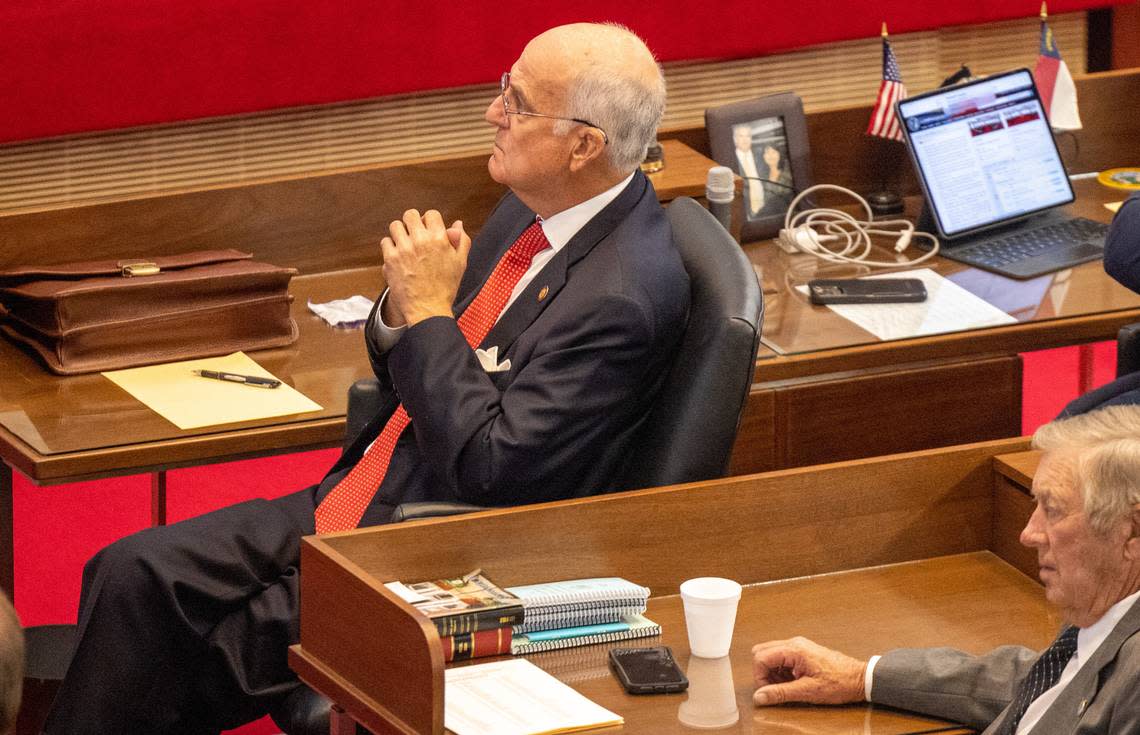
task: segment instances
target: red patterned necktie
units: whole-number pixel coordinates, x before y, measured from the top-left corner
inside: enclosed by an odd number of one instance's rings
[[[315,510],[316,530],[319,534],[351,529],[356,527],[384,478],[398,439],[411,420],[400,403],[377,438],[357,463],[325,497]],[[469,345],[474,349],[481,343],[497,320],[515,287],[528,269],[534,256],[550,245],[537,221],[522,233],[501,259],[478,293],[457,321],[460,330]]]

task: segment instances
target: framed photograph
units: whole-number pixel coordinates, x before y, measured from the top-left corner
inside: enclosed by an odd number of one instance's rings
[[[799,97],[790,91],[709,109],[705,113],[705,120],[712,156],[719,164],[729,167],[743,179],[741,241],[749,241],[774,237],[782,226],[787,208],[797,193],[811,186],[810,153],[802,103]]]

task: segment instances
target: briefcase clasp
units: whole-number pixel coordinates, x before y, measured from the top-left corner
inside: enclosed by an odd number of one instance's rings
[[[147,261],[120,262],[121,274],[124,277],[148,276],[158,274],[161,268],[153,262]]]

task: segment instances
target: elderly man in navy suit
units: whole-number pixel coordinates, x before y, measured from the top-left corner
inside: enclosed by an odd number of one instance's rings
[[[296,637],[300,536],[388,522],[397,503],[421,500],[454,500],[502,506],[611,491],[628,455],[629,442],[646,418],[684,328],[689,300],[688,281],[654,190],[637,168],[663,114],[665,93],[660,69],[641,40],[617,26],[578,24],[551,29],[532,40],[507,74],[485,117],[496,129],[489,174],[510,189],[472,243],[460,221],[447,226],[440,212],[408,210],[381,241],[387,287],[367,325],[367,347],[387,399],[383,408],[318,485],[273,501],[250,501],[166,528],[143,531],[103,549],[85,568],[76,653],[46,727],[47,734],[206,733],[239,725],[277,706],[300,686],[286,664],[286,648]]]

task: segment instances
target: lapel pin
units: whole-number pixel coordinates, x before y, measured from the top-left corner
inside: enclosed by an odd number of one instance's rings
[[[540,290],[537,296],[537,300],[540,302],[546,298],[549,293],[549,286],[543,286]]]
[[[1089,703],[1089,699],[1083,699],[1080,703],[1078,707],[1078,711],[1077,712],[1078,716],[1083,715],[1087,708]]]

